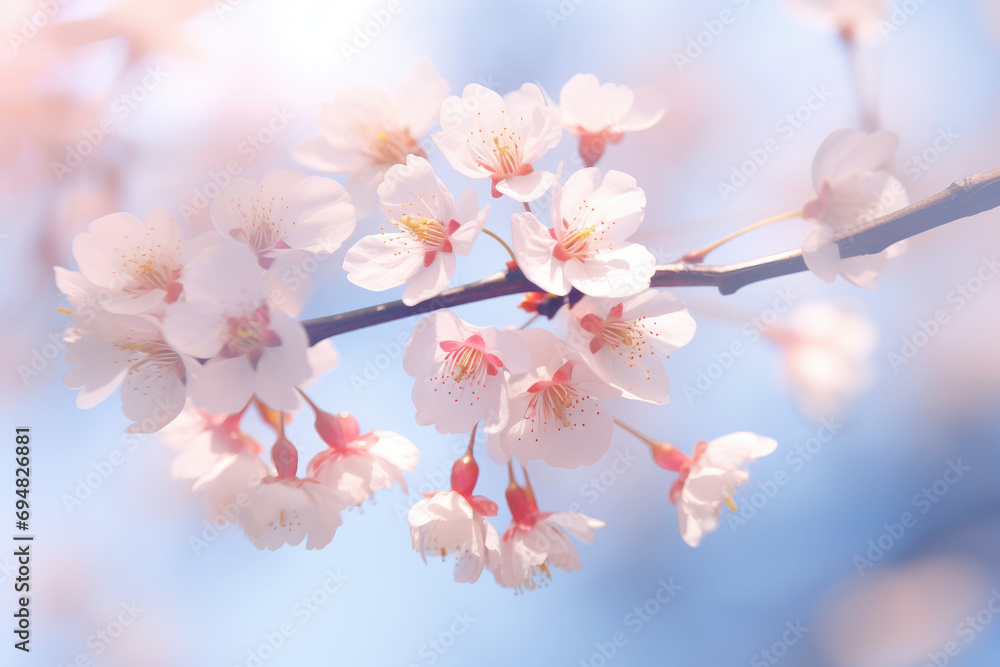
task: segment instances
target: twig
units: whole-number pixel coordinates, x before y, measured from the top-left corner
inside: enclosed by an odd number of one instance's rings
[[[842,258],[878,253],[895,243],[948,223],[984,212],[1000,206],[1000,169],[986,174],[973,176],[957,181],[944,191],[911,206],[869,222],[852,232],[836,238]],[[407,306],[397,301],[311,320],[304,322],[311,344],[335,335],[437,310],[523,292],[543,291],[528,280],[519,270],[498,273],[473,283],[448,290],[438,296],[414,306]],[[651,282],[652,287],[715,286],[724,295],[732,294],[745,285],[807,270],[800,251],[794,250],[740,263],[718,266],[708,266],[677,263],[658,266]]]

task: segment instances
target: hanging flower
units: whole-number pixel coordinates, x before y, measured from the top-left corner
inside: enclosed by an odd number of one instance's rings
[[[588,544],[594,543],[596,529],[606,527],[604,522],[574,511],[556,513],[539,511],[532,490],[521,486],[512,479],[505,494],[512,516],[512,521],[501,542],[501,567],[494,571],[496,581],[506,587],[532,590],[551,578],[550,566],[569,572],[581,569],[581,560],[567,533]]]
[[[426,552],[439,553],[442,557],[454,553],[458,555],[454,576],[456,581],[472,583],[478,580],[484,569],[496,570],[500,565],[499,535],[486,518],[497,515],[497,505],[485,497],[473,494],[478,475],[478,466],[472,457],[471,445],[465,456],[454,463],[451,475],[451,490],[432,493],[412,507],[408,514],[413,548],[418,551],[426,563]]]

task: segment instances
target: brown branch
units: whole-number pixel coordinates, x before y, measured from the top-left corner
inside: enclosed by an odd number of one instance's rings
[[[898,242],[942,225],[987,211],[1000,206],[1000,169],[987,174],[974,176],[957,181],[944,191],[906,208],[874,220],[847,234],[836,237],[842,258],[877,253]],[[479,281],[445,291],[440,295],[414,306],[407,306],[397,301],[311,320],[304,322],[311,344],[332,336],[386,322],[428,313],[436,310],[528,291],[543,291],[528,280],[519,269],[495,274]],[[795,250],[745,262],[718,266],[677,263],[658,266],[651,282],[652,287],[715,286],[723,294],[732,294],[745,285],[807,270],[800,251]]]

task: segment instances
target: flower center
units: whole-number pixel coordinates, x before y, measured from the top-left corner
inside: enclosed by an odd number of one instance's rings
[[[624,304],[618,303],[611,310],[605,320],[594,314],[589,314],[583,317],[580,322],[582,329],[595,335],[590,343],[590,350],[594,354],[606,347],[630,365],[645,356],[652,356],[654,352],[652,347],[646,340],[645,335],[650,333],[643,323],[645,316],[634,319],[622,319]]]
[[[400,230],[407,233],[416,240],[429,248],[440,249],[448,242],[448,232],[442,223],[434,219],[404,215],[397,221],[392,221]]]
[[[522,158],[519,145],[513,135],[508,135],[509,143],[501,137],[493,137],[493,146],[492,150],[483,145],[483,152],[476,163],[497,177],[515,175],[522,171],[521,164]]]
[[[513,173],[517,170],[517,166],[519,162],[516,143],[513,150],[509,147],[505,145],[501,145],[499,137],[493,137],[494,147],[493,151],[498,169],[498,173],[504,173],[508,174]]]
[[[138,266],[133,275],[141,285],[140,289],[144,288],[155,289],[166,289],[176,278],[175,274],[179,272],[169,270],[165,267],[159,265],[154,259],[150,258],[144,263]]]
[[[442,375],[451,377],[456,384],[468,379],[481,384],[485,376],[494,376],[498,374],[498,369],[503,367],[503,362],[496,356],[485,352],[485,342],[479,334],[474,334],[463,342],[455,341],[443,341],[439,344],[442,350],[448,352]]]
[[[131,341],[119,344],[119,348],[143,355],[132,363],[129,368],[129,374],[143,372],[148,376],[159,376],[176,372],[181,379],[185,380],[185,370],[181,356],[163,341],[153,340],[147,341]]]
[[[461,382],[465,377],[471,373],[476,376],[481,375],[485,367],[483,352],[470,347],[464,347],[456,355],[455,352],[450,360],[450,371],[453,378],[456,383]]]
[[[569,428],[572,424],[568,417],[568,413],[579,401],[577,394],[571,387],[557,383],[541,383],[547,385],[535,390],[525,413],[525,419],[531,419],[540,409],[542,420],[548,421],[553,419],[561,423],[563,427]],[[535,385],[527,390],[531,392]]]
[[[273,249],[280,239],[280,231],[277,224],[273,222],[268,214],[260,211],[254,206],[251,219],[248,226],[249,232],[246,236],[248,245],[258,253]]]
[[[376,140],[370,146],[372,156],[377,163],[384,164],[405,164],[407,155],[414,154],[421,156],[425,156],[424,152],[414,140],[408,130],[390,129],[386,131],[380,131],[376,133]]]
[[[556,244],[553,250],[553,257],[561,262],[572,258],[583,260],[594,252],[590,247],[594,236],[597,232],[597,225],[583,226],[572,228],[568,220],[562,219],[563,231],[562,238]],[[554,230],[550,230],[553,238],[559,238]]]
[[[228,317],[228,337],[219,356],[229,358],[249,354],[255,364],[258,359],[264,347],[274,347],[281,344],[280,338],[269,327],[269,315],[266,306],[262,306],[248,316]]]

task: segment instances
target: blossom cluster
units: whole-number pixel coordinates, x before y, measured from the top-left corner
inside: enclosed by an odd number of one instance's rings
[[[576,74],[561,90],[558,105],[531,82],[503,96],[478,84],[467,85],[460,96],[448,96],[448,86],[428,64],[421,64],[400,83],[397,98],[371,85],[345,91],[320,111],[321,134],[298,145],[293,154],[302,165],[347,178],[346,187],[330,177],[274,170],[257,182],[234,177],[211,202],[212,230],[187,239],[164,207],[152,210],[143,222],[125,212],[102,216],[72,242],[79,272],[56,267],[57,284],[70,302],[66,385],[79,389],[78,406],[90,408],[120,389],[129,432],[158,432],[179,452],[172,471],[204,497],[208,513],[239,524],[255,547],[275,549],[285,544],[321,548],[331,542],[346,509],[362,505],[380,489],[401,487],[420,459],[409,438],[382,429],[362,433],[354,415],[324,411],[305,390],[334,365],[337,357],[328,343],[312,341],[298,317],[308,293],[289,273],[336,253],[358,228],[362,235],[347,248],[342,264],[349,281],[372,292],[400,288],[405,306],[422,304],[444,292],[462,259],[485,234],[498,239],[509,251],[515,268],[537,287],[520,306],[537,317],[521,328],[471,325],[449,310],[436,310],[416,323],[401,362],[411,378],[416,423],[444,434],[471,433],[469,450],[454,464],[450,488],[429,494],[409,511],[412,545],[421,554],[456,555],[455,580],[474,582],[487,569],[502,586],[532,590],[551,575],[550,567],[579,570],[580,558],[568,535],[589,543],[605,523],[580,513],[540,511],[525,465],[572,469],[596,463],[608,451],[617,425],[648,444],[655,464],[678,475],[667,495],[677,509],[682,540],[694,547],[717,526],[723,506],[735,509],[734,495],[749,478],[747,464],[776,450],[775,440],[744,431],[697,443],[690,456],[615,419],[612,406],[619,400],[663,405],[669,401],[668,357],[693,339],[696,324],[681,300],[652,286],[657,260],[634,237],[645,216],[646,194],[632,175],[595,166],[609,145],[659,122],[666,110],[653,94]],[[803,207],[800,216],[815,223],[802,248],[807,265],[829,282],[838,274],[861,287],[872,287],[889,254],[841,260],[835,237],[906,203],[906,194],[884,166],[898,142],[892,134],[835,131],[820,148],[812,172],[817,197]],[[481,426],[490,458],[509,469],[505,495],[512,522],[502,534],[491,524],[498,504],[475,493],[479,472],[472,443]],[[451,169],[469,179],[489,181],[493,205],[481,205],[472,186],[456,197],[438,176],[422,140],[437,120],[441,128],[430,138]],[[285,428],[303,404],[310,405],[319,450],[300,471],[298,450]],[[546,171],[540,161],[559,145],[565,131],[578,138],[583,167],[564,176],[562,165]],[[269,462],[245,423],[251,408],[274,433]],[[517,203],[504,222],[510,245],[485,226],[505,199]],[[385,222],[368,224],[367,211],[377,198]],[[548,194],[548,218],[529,206]],[[530,326],[542,313],[552,319],[549,327]]]

